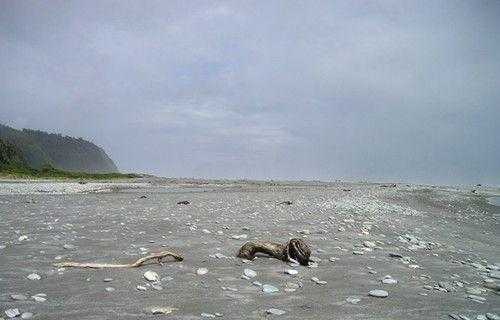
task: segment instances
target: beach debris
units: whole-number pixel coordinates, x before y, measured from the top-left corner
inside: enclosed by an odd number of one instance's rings
[[[311,250],[310,248],[303,240],[292,238],[285,244],[270,242],[257,241],[253,242],[248,242],[243,245],[238,252],[237,257],[252,261],[257,253],[263,253],[280,260],[287,262],[297,262],[303,265],[308,265],[310,260]]]
[[[147,256],[141,258],[132,263],[126,264],[121,264],[99,263],[84,263],[68,261],[68,262],[55,263],[54,266],[57,267],[64,267],[87,268],[92,268],[96,269],[105,268],[130,268],[141,267],[147,262],[151,260],[157,260],[157,262],[161,264],[163,259],[167,257],[173,257],[177,261],[183,261],[183,257],[175,253],[168,251],[162,251],[164,252],[153,253]]]

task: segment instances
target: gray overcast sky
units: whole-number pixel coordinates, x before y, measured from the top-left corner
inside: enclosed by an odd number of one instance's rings
[[[0,122],[16,127],[28,127],[87,138],[104,147],[122,170],[154,173],[166,176],[278,179],[311,179],[392,180],[435,183],[486,183],[500,185],[500,1],[227,1],[12,1],[0,1]]]

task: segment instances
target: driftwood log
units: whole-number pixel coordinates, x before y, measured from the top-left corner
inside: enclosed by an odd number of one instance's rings
[[[245,243],[240,249],[237,255],[240,258],[249,260],[253,260],[257,253],[263,253],[280,260],[287,262],[297,262],[303,265],[308,265],[311,252],[310,247],[302,240],[293,238],[284,244],[269,242],[258,241]]]
[[[165,251],[157,253],[153,253],[147,256],[141,258],[132,263],[126,264],[95,263],[91,262],[87,263],[73,262],[72,261],[57,263],[54,264],[55,267],[65,267],[88,268],[93,268],[97,269],[104,268],[134,268],[142,266],[148,261],[155,260],[161,264],[163,259],[169,256],[174,258],[177,261],[182,261],[183,257],[175,253],[168,251]]]

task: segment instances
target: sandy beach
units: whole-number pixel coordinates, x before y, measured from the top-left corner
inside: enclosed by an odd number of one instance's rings
[[[475,194],[466,188],[461,189],[411,185],[387,185],[360,183],[292,183],[198,182],[167,180],[122,184],[89,184],[45,182],[0,183],[0,309],[5,320],[7,310],[32,314],[33,319],[203,319],[454,319],[488,319],[500,313],[499,279],[500,275],[500,207],[493,205],[488,197],[499,193],[497,189],[480,188]],[[312,247],[313,262],[307,268],[260,256],[251,262],[236,258],[236,252],[246,241],[259,240],[285,242],[291,238],[302,238]],[[149,253],[170,249],[184,256],[183,262],[168,261],[132,269],[97,269],[57,268],[52,264],[65,261],[129,263]],[[143,276],[148,270],[157,273],[159,281],[149,281]],[[382,291],[386,291],[388,297],[374,297]],[[177,205],[182,200],[189,201],[190,205]],[[277,203],[291,201],[291,205]]]

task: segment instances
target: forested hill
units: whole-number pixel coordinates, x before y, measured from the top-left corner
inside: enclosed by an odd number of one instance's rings
[[[34,169],[38,169],[49,166],[62,170],[74,172],[101,173],[110,172],[119,172],[116,166],[103,149],[90,142],[83,139],[47,133],[42,131],[26,129],[19,130],[0,124],[0,140],[3,140],[5,157],[11,155],[16,158],[8,161],[22,162]],[[20,154],[23,159],[18,159]],[[13,146],[17,151],[12,149]]]

